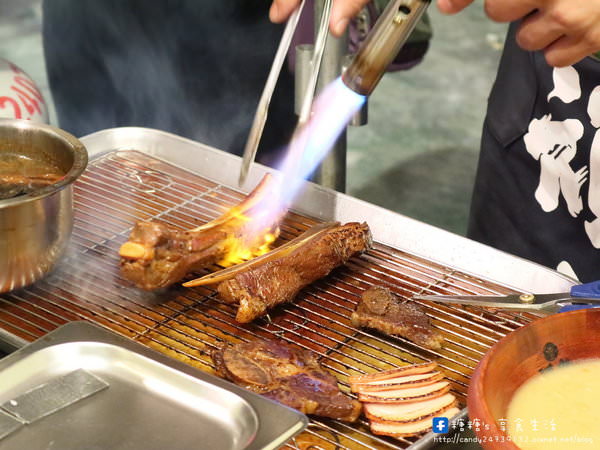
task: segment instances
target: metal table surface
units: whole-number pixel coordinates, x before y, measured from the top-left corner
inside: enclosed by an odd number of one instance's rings
[[[293,203],[290,217],[282,227],[282,239],[287,240],[319,221],[368,221],[376,244],[373,249],[325,279],[305,289],[295,302],[279,309],[272,317],[242,326],[234,322],[231,307],[218,302],[214,289],[173,289],[154,298],[142,295],[119,276],[117,250],[137,220],[159,220],[179,228],[192,227],[211,219],[243,197],[236,185],[241,158],[189,140],[160,131],[137,128],[121,128],[101,131],[82,139],[91,156],[90,167],[76,185],[76,221],[71,252],[53,275],[23,291],[0,297],[0,340],[16,348],[71,320],[90,320],[209,372],[214,369],[207,352],[218,343],[276,336],[317,353],[323,365],[337,376],[343,390],[348,391],[347,375],[435,359],[451,381],[453,391],[464,406],[468,378],[480,358],[499,338],[531,320],[533,316],[422,303],[436,328],[444,332],[448,345],[440,352],[427,351],[404,339],[354,329],[347,318],[364,288],[376,282],[390,286],[403,299],[420,293],[471,294],[500,294],[514,291],[543,293],[568,290],[575,281],[549,269],[351,197],[309,183]],[[313,419],[307,433],[339,448],[429,448],[433,443],[433,435],[396,441],[370,435],[365,420],[350,428],[341,423]],[[269,169],[255,164],[242,191],[249,192]],[[296,442],[288,444],[292,448],[302,448]]]

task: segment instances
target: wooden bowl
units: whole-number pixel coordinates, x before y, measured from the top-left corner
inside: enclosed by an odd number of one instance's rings
[[[519,449],[516,445],[507,440],[508,435],[502,428],[500,419],[506,419],[509,404],[515,392],[523,383],[543,369],[569,361],[583,359],[600,358],[600,307],[556,314],[535,321],[509,334],[490,349],[478,365],[471,379],[468,391],[467,404],[471,421],[478,419],[481,424],[475,431],[485,449]]]

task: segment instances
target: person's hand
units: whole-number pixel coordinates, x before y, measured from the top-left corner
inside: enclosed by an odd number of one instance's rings
[[[516,36],[518,44],[525,50],[538,51],[543,51],[548,64],[558,67],[571,65],[596,52],[600,51],[600,0],[485,0],[485,6],[486,14],[493,20],[500,22],[509,22],[524,18]],[[438,7],[442,13],[455,14],[471,4],[475,0],[437,0]]]
[[[351,18],[355,16],[370,0],[334,0],[330,20],[330,30],[336,36],[340,36],[345,30]],[[273,0],[269,14],[271,21],[278,23],[285,22],[300,3],[301,0]]]

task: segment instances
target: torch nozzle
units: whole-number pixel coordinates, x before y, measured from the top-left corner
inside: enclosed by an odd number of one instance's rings
[[[343,80],[347,87],[359,94],[367,96],[371,94],[389,66],[409,37],[415,26],[430,4],[430,0],[391,0],[385,9],[351,63],[342,76]]]

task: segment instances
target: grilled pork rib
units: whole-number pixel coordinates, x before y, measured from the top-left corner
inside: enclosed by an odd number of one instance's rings
[[[307,414],[312,414],[352,422],[357,419],[361,411],[361,404],[342,393],[339,389],[336,378],[321,367],[314,354],[308,351],[294,348],[282,342],[257,340],[249,342],[226,346],[213,352],[212,357],[219,375],[228,379],[239,385]]]
[[[400,300],[385,287],[374,286],[363,293],[361,300],[351,318],[353,325],[357,327],[373,328],[390,335],[399,335],[412,341],[418,345],[431,349],[441,349],[444,340],[443,336],[433,328],[428,317],[420,306],[413,302]]]
[[[121,260],[121,274],[140,288],[151,290],[166,287],[181,280],[188,273],[203,269],[223,259],[230,249],[230,245],[236,245],[240,242],[245,242],[249,247],[262,245],[264,241],[251,242],[250,233],[256,231],[256,226],[249,221],[245,214],[249,214],[266,197],[268,184],[270,177],[266,176],[250,195],[242,203],[230,209],[217,219],[195,229],[184,231],[174,230],[162,224],[151,222],[138,222],[134,227],[127,242],[121,246],[120,252]],[[277,216],[269,223],[263,224],[260,230],[262,234],[268,232],[274,235],[278,233],[277,224],[281,216]]]
[[[335,268],[345,263],[352,257],[367,250],[371,244],[371,235],[367,224],[349,223],[347,224],[334,226],[306,241],[289,253],[244,272],[239,273],[234,277],[219,284],[218,291],[221,299],[228,303],[239,304],[236,320],[241,323],[247,323],[265,314],[269,308],[292,300],[302,288],[327,275]]]
[[[129,238],[129,243],[139,244],[144,247],[139,258],[125,257],[121,251],[121,274],[142,289],[151,290],[166,287],[182,279],[187,273],[207,267],[224,257],[226,250],[222,244],[229,234],[224,230],[190,231],[181,231],[173,230],[162,224],[151,222],[138,222],[134,227]]]

